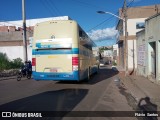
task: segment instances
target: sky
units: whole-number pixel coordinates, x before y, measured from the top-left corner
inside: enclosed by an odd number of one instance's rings
[[[72,19],[77,21],[78,23],[90,37],[98,46],[109,46],[115,44],[116,42],[117,31],[115,29],[116,25],[119,19],[109,14],[99,14],[95,11],[106,11],[118,15],[118,10],[123,7],[124,0],[25,0],[26,2],[26,19],[46,18],[49,17],[68,16]],[[22,20],[22,0],[0,0],[0,21],[9,21]],[[160,0],[127,0],[127,6],[129,7],[144,6],[151,5],[160,4]]]

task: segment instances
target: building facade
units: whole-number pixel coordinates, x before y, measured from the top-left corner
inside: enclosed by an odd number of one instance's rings
[[[136,7],[128,8],[127,11],[127,46],[128,46],[126,50],[124,45],[125,35],[125,21],[123,20],[119,20],[119,21],[116,28],[119,32],[119,36],[117,40],[118,48],[119,48],[119,52],[118,65],[123,68],[125,68],[127,63],[129,74],[131,74],[135,72],[137,67],[137,59],[136,42],[136,32],[138,32],[144,29],[145,19],[146,19],[151,16],[156,14],[158,10],[154,8],[160,8],[160,5],[154,5],[152,6],[148,6]],[[122,9],[120,9],[119,12],[119,16],[122,18],[124,18],[124,14]],[[126,61],[126,57],[128,58],[127,62],[124,61]]]
[[[17,30],[16,27],[14,27],[15,29],[12,28],[12,31],[11,31],[7,29],[4,28],[7,27],[8,29],[8,26],[0,26],[1,31],[0,34],[0,52],[2,53],[6,53],[9,59],[12,60],[17,58],[21,58],[23,61],[24,56],[23,58],[23,31],[21,30]],[[30,45],[29,44],[29,38],[33,36],[33,31],[29,30],[31,31],[27,31],[27,44],[28,56],[28,60],[31,60],[32,56],[32,49]],[[2,31],[3,30],[5,31]]]
[[[160,83],[160,33],[159,35],[160,27],[160,13],[157,14],[146,19],[145,24],[145,30],[141,31],[142,32],[137,33],[137,49],[140,49],[141,44],[143,44],[144,50],[144,55],[143,54],[139,54],[139,56],[137,60],[138,61],[141,61],[141,58],[144,56],[144,60],[142,60],[144,63],[143,68],[142,70],[140,66],[142,65],[141,62],[138,63],[137,73],[138,75],[142,75],[149,78],[150,79],[156,82]]]
[[[119,53],[118,48],[118,44],[114,44],[116,45],[113,45],[113,63],[114,61],[117,65],[117,63],[119,56],[118,57]]]
[[[137,35],[137,75],[141,75],[146,77],[146,66],[147,68],[146,64],[147,66],[146,61],[146,55],[145,54],[146,50],[146,46],[145,43],[146,45],[145,40],[145,29],[144,29],[141,31],[137,32],[136,37]]]

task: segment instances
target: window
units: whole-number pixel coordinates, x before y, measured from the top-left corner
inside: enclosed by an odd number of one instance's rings
[[[136,29],[141,29],[145,28],[145,22],[137,22],[136,25]]]

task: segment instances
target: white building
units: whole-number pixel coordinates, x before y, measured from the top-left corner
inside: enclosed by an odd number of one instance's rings
[[[103,54],[105,58],[106,57],[113,57],[113,51],[111,50],[104,50]]]
[[[149,78],[149,79],[154,81],[160,83],[160,33],[159,35],[160,27],[160,13],[157,14],[148,18],[145,22],[145,30],[141,31],[137,33],[137,49],[139,50],[137,54],[138,54],[137,60],[138,62],[137,74],[140,75],[142,75]]]
[[[118,44],[114,45],[113,46],[113,60],[116,64],[117,63],[119,56],[118,58],[119,53],[118,48]]]
[[[157,13],[157,12],[156,8],[159,7],[160,7],[160,5],[154,6],[155,5],[149,6],[135,7],[127,8],[127,34],[128,32],[127,39],[127,43],[128,49],[125,49],[124,43],[125,37],[125,29],[124,31],[125,25],[123,20],[119,20],[119,21],[116,28],[119,32],[119,38],[117,39],[117,43],[119,48],[119,52],[118,65],[122,67],[122,68],[126,68],[126,64],[127,64],[129,73],[130,74],[135,72],[137,67],[137,60],[136,43],[136,32],[140,31],[144,28],[145,20],[146,19],[151,16]],[[119,16],[122,18],[124,18],[124,12],[123,14],[122,9],[120,9]],[[127,61],[129,63],[126,63],[126,58],[126,56],[128,60]]]
[[[99,48],[98,47],[93,47],[92,49],[94,57],[95,56],[99,56]]]

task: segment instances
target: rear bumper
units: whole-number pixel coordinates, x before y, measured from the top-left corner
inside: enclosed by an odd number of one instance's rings
[[[68,80],[68,81],[72,80],[79,81],[79,76],[78,71],[76,71],[68,73],[52,73],[38,72],[33,71],[32,73],[34,81],[35,80],[52,80],[57,81]]]

